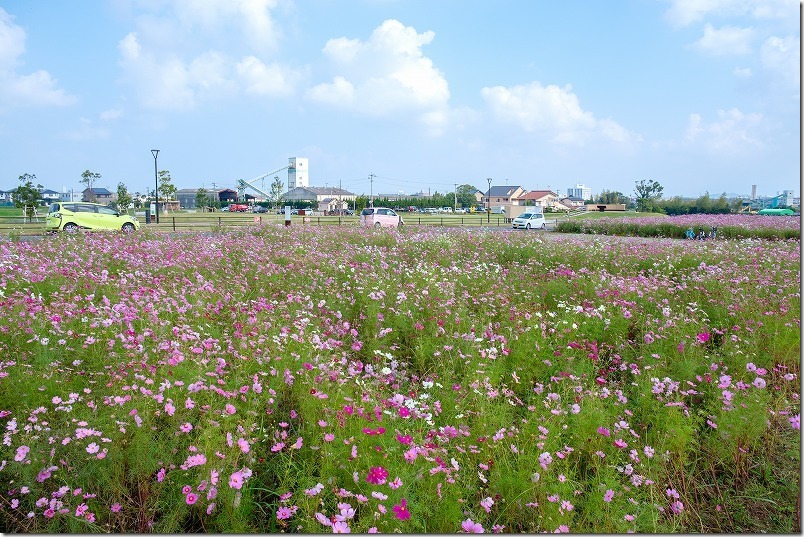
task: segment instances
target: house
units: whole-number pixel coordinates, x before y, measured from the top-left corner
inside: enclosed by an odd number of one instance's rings
[[[45,202],[49,204],[55,202],[61,201],[61,195],[59,192],[49,189],[43,189],[41,192],[41,199],[45,201]]]
[[[13,203],[13,192],[11,191],[6,191],[0,190],[0,204],[8,204]]]
[[[349,209],[349,203],[347,200],[343,200],[336,198],[327,198],[318,202],[318,211],[325,213],[334,213],[339,211]]]
[[[509,215],[511,213],[511,207],[524,205],[522,198],[526,191],[520,186],[492,186],[487,192],[482,202],[488,207],[503,207]]]
[[[85,188],[82,193],[82,201],[95,203],[106,204],[116,199],[116,195],[109,191],[108,189],[100,187]]]
[[[586,201],[582,198],[574,196],[567,196],[560,199],[560,203],[572,209],[578,209],[582,208],[586,205]]]
[[[522,196],[522,199],[526,201],[528,205],[533,205],[542,207],[544,209],[548,208],[552,209],[559,203],[559,195],[550,190],[534,190],[528,192]]]

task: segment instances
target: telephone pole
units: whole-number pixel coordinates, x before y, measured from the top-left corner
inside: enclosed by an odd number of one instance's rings
[[[369,175],[371,192],[370,206],[373,208],[374,207],[373,186],[373,180],[375,176],[373,173]]]

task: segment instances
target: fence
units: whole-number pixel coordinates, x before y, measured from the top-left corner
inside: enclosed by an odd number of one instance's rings
[[[154,215],[151,215],[151,223],[147,223],[144,218],[140,218],[140,229],[164,232],[221,231],[256,225],[284,225],[284,215],[229,214],[199,213],[197,214],[160,216],[158,225],[155,221]],[[415,216],[410,214],[402,216],[406,226],[437,227],[510,227],[512,219],[494,215],[490,219],[487,215]],[[45,234],[45,218],[41,216],[33,218],[25,218],[21,216],[0,216],[0,236],[32,236]],[[359,226],[359,216],[299,216],[293,215],[291,225],[314,226],[332,225],[339,226]],[[552,229],[554,222],[548,220],[548,227]]]

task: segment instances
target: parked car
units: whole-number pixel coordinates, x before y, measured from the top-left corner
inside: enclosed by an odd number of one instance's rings
[[[230,204],[229,207],[229,211],[232,212],[247,212],[249,208],[249,206],[245,204]]]
[[[254,205],[252,208],[252,212],[255,213],[267,213],[268,211],[266,207],[259,205]]]
[[[462,208],[457,208],[453,211],[457,214],[466,214],[467,212],[467,210],[466,209],[461,207]]]
[[[230,210],[229,206],[225,206],[221,208],[222,213],[223,212],[229,212]]]
[[[372,227],[399,227],[405,224],[403,220],[392,208],[376,207],[378,208],[367,207],[362,210],[360,218],[361,225]]]
[[[438,212],[443,213],[453,213],[453,209],[452,207],[448,207],[444,206],[446,207],[441,207],[438,211]]]
[[[136,218],[127,214],[123,214],[107,206],[101,204],[82,202],[57,202],[50,205],[46,218],[45,229],[52,232],[63,231],[70,233],[76,233],[79,229],[94,230],[120,230],[124,232],[133,232],[141,226]]]
[[[539,212],[526,212],[513,219],[512,224],[512,229],[546,229],[546,221],[543,213]]]

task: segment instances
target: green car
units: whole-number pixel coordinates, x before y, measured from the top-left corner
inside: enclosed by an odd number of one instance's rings
[[[132,232],[139,229],[140,225],[137,219],[126,214],[122,214],[107,206],[95,203],[81,202],[58,202],[51,205],[47,214],[45,227],[48,232],[64,231],[70,233],[75,233],[81,229],[90,230],[120,230],[124,232]]]

